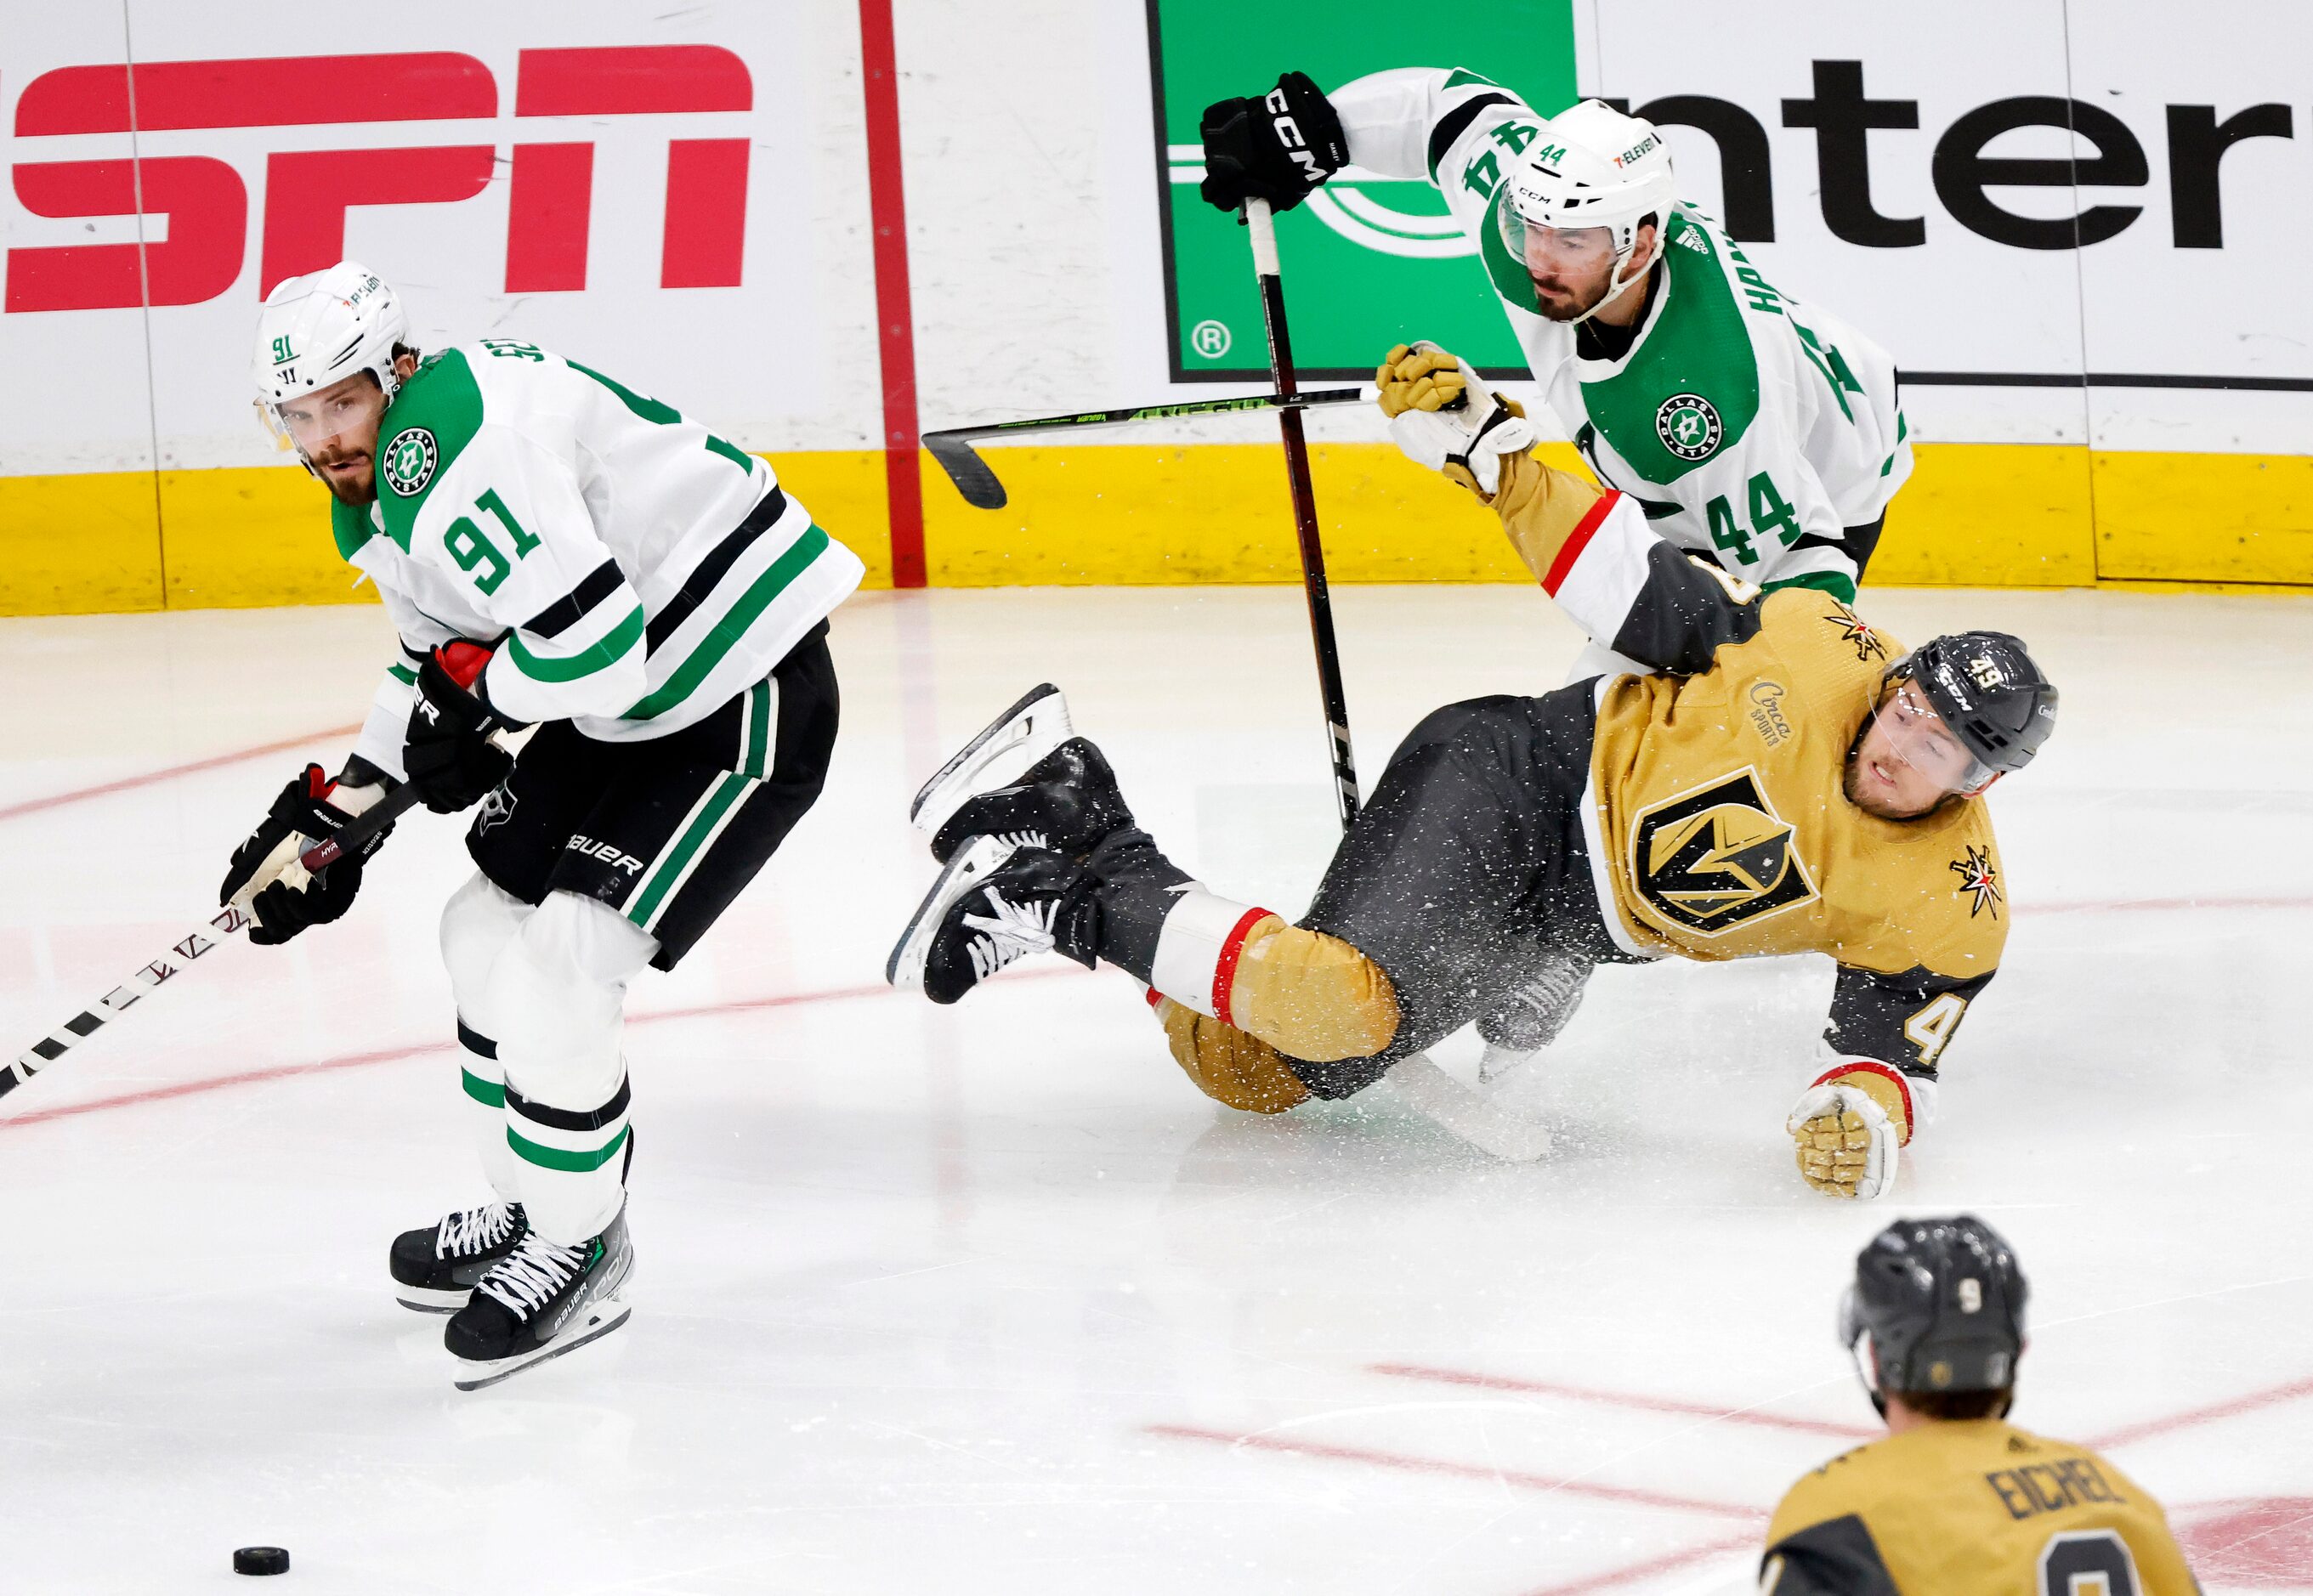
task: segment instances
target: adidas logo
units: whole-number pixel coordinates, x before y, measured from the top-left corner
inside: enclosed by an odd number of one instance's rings
[[[1682,233],[1679,241],[1683,246],[1697,253],[1708,256],[1711,252],[1709,247],[1702,240],[1699,232],[1690,230]]]

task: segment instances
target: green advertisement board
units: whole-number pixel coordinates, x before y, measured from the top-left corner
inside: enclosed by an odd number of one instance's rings
[[[1468,68],[1506,86],[1547,116],[1576,100],[1572,0],[1502,0],[1447,13],[1389,0],[1340,0],[1317,7],[1231,0],[1148,0],[1171,375],[1178,381],[1262,380],[1267,376],[1266,341],[1246,235],[1240,223],[1199,198],[1200,114],[1214,100],[1264,93],[1285,70],[1305,71],[1326,92],[1370,72],[1412,66]],[[1449,217],[1443,197],[1425,181],[1335,180],[1277,222],[1296,363],[1303,378],[1368,377],[1392,343],[1429,337],[1486,368],[1523,373],[1523,360],[1473,250]]]

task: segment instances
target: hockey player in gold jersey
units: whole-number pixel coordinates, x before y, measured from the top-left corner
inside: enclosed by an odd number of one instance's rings
[[[1803,1178],[1825,1192],[1868,1198],[1888,1189],[1903,1146],[1930,1118],[1940,1056],[1997,963],[2007,927],[2002,881],[1983,789],[2027,762],[2054,725],[2057,695],[2016,639],[1992,632],[1935,638],[1911,654],[1832,595],[1803,587],[1761,594],[1652,535],[1640,504],[1535,460],[1532,430],[1451,357],[1455,404],[1444,409],[1436,362],[1385,399],[1400,444],[1490,504],[1543,587],[1596,641],[1661,674],[1599,676],[1537,697],[1484,697],[1434,712],[1400,746],[1299,924],[1205,890],[1137,829],[1100,750],[1074,732],[1057,691],[1043,687],[998,718],[928,784],[914,813],[947,867],[893,952],[889,977],[945,1003],[1024,954],[1057,950],[1088,965],[1104,957],[1147,983],[1176,1061],[1209,1096],[1257,1112],[1348,1095],[1503,1002],[1550,965],[1821,951],[1838,963],[1823,1060],[1787,1119]]]
[[[2006,1422],[2023,1346],[2026,1284],[2008,1244],[1983,1221],[1965,1216],[1895,1223],[1864,1249],[1843,1307],[1842,1334],[1891,1434],[1837,1457],[1791,1486],[1770,1522],[1759,1586],[1762,1596],[2193,1596],[2198,1590],[2157,1501],[2089,1449],[2034,1435]]]

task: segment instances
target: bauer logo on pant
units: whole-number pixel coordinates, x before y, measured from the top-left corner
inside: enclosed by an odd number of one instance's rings
[[[1725,434],[1719,413],[1707,398],[1692,392],[1681,392],[1666,399],[1657,411],[1656,429],[1664,446],[1681,460],[1698,462],[1718,451]]]
[[[1775,814],[1761,793],[1754,774],[1747,769],[1701,790],[1672,799],[1641,814],[1632,832],[1633,876],[1645,900],[1663,916],[1704,934],[1715,934],[1811,899],[1816,892],[1797,855],[1792,828]]]
[[[435,469],[438,460],[438,449],[433,434],[424,427],[411,427],[400,433],[385,447],[381,462],[381,473],[386,485],[396,495],[404,497],[417,496],[426,487]]]

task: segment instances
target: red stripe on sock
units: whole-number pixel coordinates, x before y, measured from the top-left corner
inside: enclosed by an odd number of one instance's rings
[[[1212,990],[1213,1007],[1216,1017],[1226,1024],[1235,1024],[1231,1011],[1231,997],[1234,982],[1244,940],[1256,924],[1272,916],[1272,911],[1260,908],[1248,908],[1238,920],[1223,943],[1217,962]]]
[[[1608,489],[1577,524],[1542,579],[1542,584],[1549,594],[1555,596],[1566,577],[1621,496],[1618,491]]]
[[[1856,1059],[1844,1062],[1828,1070],[1811,1083],[1811,1087],[1832,1083],[1841,1075],[1857,1073],[1870,1073],[1885,1077],[1896,1085],[1904,1107],[1905,1120],[1901,1144],[1907,1144],[1917,1124],[1916,1110],[1907,1081],[1900,1072],[1884,1064],[1866,1059]]]

